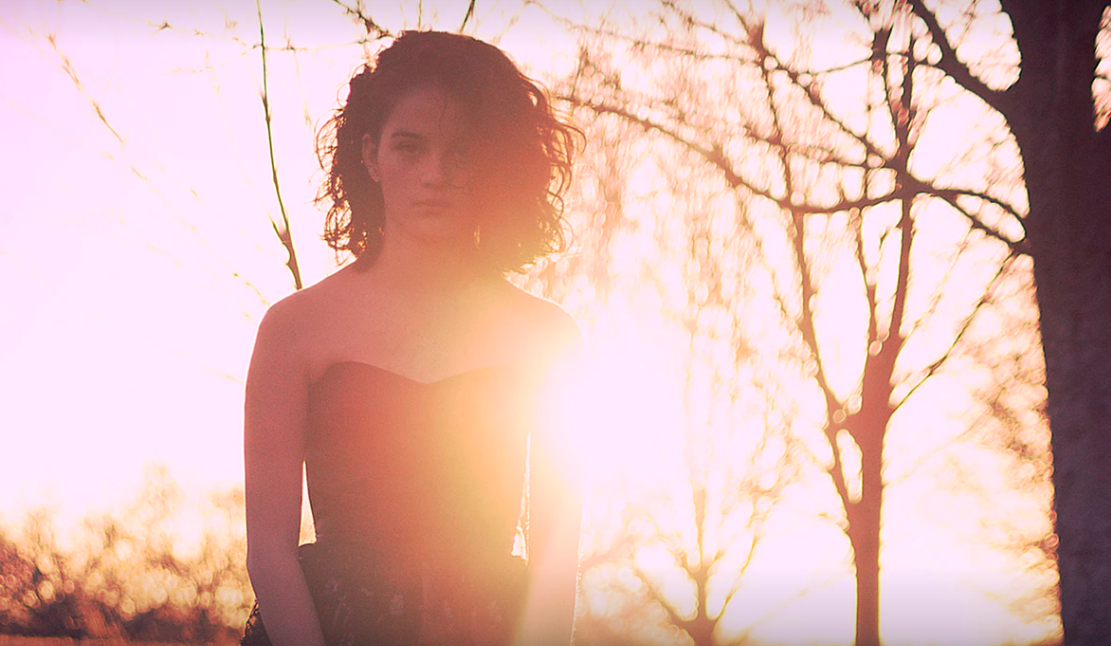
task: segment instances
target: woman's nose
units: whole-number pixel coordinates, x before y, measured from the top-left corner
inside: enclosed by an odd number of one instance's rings
[[[425,165],[424,176],[424,183],[431,187],[450,187],[461,188],[465,183],[465,171],[461,166],[454,153],[447,150],[430,155]]]

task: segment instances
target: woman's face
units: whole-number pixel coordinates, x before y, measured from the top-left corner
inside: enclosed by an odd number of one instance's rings
[[[468,182],[467,131],[462,105],[442,89],[430,86],[414,88],[400,98],[385,123],[377,142],[369,135],[363,135],[363,161],[372,180],[380,184],[385,206],[385,230],[389,236],[402,236],[419,241],[437,243],[473,240],[476,223]]]

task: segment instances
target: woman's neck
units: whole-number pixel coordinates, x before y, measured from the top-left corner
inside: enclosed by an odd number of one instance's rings
[[[483,270],[474,246],[463,240],[430,242],[410,239],[404,236],[387,236],[383,238],[381,250],[373,260],[374,271],[383,282],[397,289],[413,294],[455,293],[466,289],[488,273]]]

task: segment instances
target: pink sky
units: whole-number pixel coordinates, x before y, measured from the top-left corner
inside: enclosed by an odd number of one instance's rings
[[[6,2],[0,10],[0,184],[5,206],[0,215],[0,269],[5,303],[0,309],[0,429],[5,466],[0,471],[0,518],[15,519],[27,506],[56,505],[65,520],[126,498],[148,463],[165,463],[183,484],[222,488],[241,482],[241,409],[242,385],[255,328],[267,304],[287,294],[293,287],[267,217],[278,214],[270,174],[261,104],[261,63],[256,49],[258,21],[254,3],[143,3],[118,0],[100,3]],[[313,52],[271,54],[269,64],[279,170],[306,283],[315,282],[331,269],[330,257],[318,239],[322,217],[311,203],[318,171],[312,147],[312,129],[334,105],[339,89],[364,55],[354,43],[364,32],[328,2],[263,3],[269,45],[317,47]],[[500,33],[515,15],[520,18],[503,41],[536,44],[535,22],[544,16],[512,5],[480,12],[480,32]],[[455,3],[425,3],[425,24],[457,23]],[[390,26],[415,26],[416,10],[376,12]],[[158,31],[163,20],[174,28]]]

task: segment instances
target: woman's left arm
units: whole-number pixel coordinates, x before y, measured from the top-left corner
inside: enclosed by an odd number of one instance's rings
[[[550,366],[536,425],[531,435],[529,501],[529,585],[519,642],[520,646],[567,646],[571,644],[577,592],[579,544],[583,498],[583,471],[575,440],[578,399],[575,394],[580,379],[583,349],[578,326],[562,311],[551,347],[559,348],[558,354],[545,363]]]

